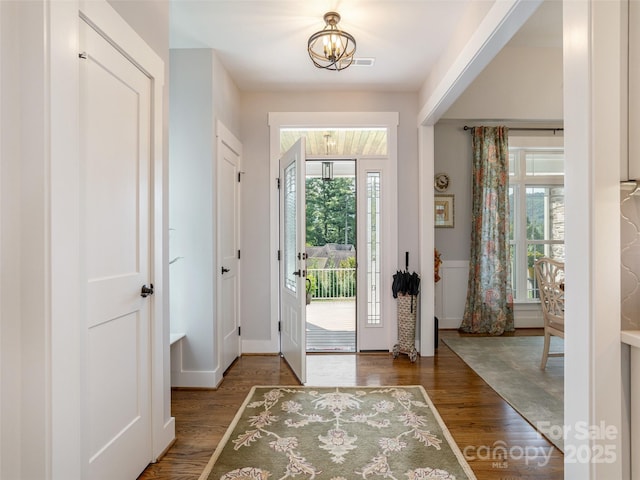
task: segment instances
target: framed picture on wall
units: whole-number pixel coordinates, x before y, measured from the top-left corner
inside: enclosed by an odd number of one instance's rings
[[[434,223],[435,227],[444,228],[454,228],[454,195],[447,194],[445,195],[435,195],[434,202]]]

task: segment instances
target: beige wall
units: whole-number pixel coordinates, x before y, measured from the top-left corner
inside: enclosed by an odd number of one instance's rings
[[[562,48],[540,47],[505,47],[465,91],[442,117],[448,119],[505,119],[546,121],[563,119],[562,87]]]

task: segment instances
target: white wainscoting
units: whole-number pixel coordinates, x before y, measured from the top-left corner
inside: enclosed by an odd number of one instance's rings
[[[460,326],[464,312],[467,290],[469,261],[443,261],[440,267],[440,281],[435,284],[435,316],[439,319],[439,329],[456,329]]]
[[[461,324],[465,306],[468,280],[469,262],[458,260],[456,261],[443,261],[440,268],[441,280],[435,284],[435,315],[439,320],[439,329],[457,329]],[[544,326],[539,304],[533,303],[531,304],[516,304],[514,308],[515,324],[516,328],[535,328]]]

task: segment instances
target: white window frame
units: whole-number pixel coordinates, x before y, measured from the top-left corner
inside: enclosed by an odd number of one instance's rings
[[[509,188],[514,187],[514,200],[510,213],[514,220],[514,238],[509,242],[514,254],[514,265],[521,266],[512,275],[515,281],[513,286],[514,296],[514,303],[518,304],[527,303],[539,303],[539,299],[533,298],[528,298],[527,253],[529,243],[549,245],[558,244],[564,244],[564,240],[549,240],[531,241],[527,240],[526,223],[526,188],[538,186],[542,187],[559,186],[564,186],[565,180],[564,175],[526,175],[525,153],[533,151],[559,151],[564,153],[563,137],[559,136],[549,137],[513,137],[509,136],[509,152],[514,155],[514,159],[517,163],[514,167],[514,172],[509,178]]]

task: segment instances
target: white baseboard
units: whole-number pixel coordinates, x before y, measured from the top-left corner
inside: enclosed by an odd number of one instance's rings
[[[277,340],[264,340],[260,341],[254,340],[246,340],[242,339],[242,353],[247,354],[275,354],[279,353],[279,344]]]
[[[540,305],[536,303],[532,303],[530,304],[518,304],[514,305],[514,322],[516,328],[544,328],[544,323]]]
[[[210,371],[171,371],[171,387],[196,388],[217,388],[222,380],[222,375],[218,370]]]

